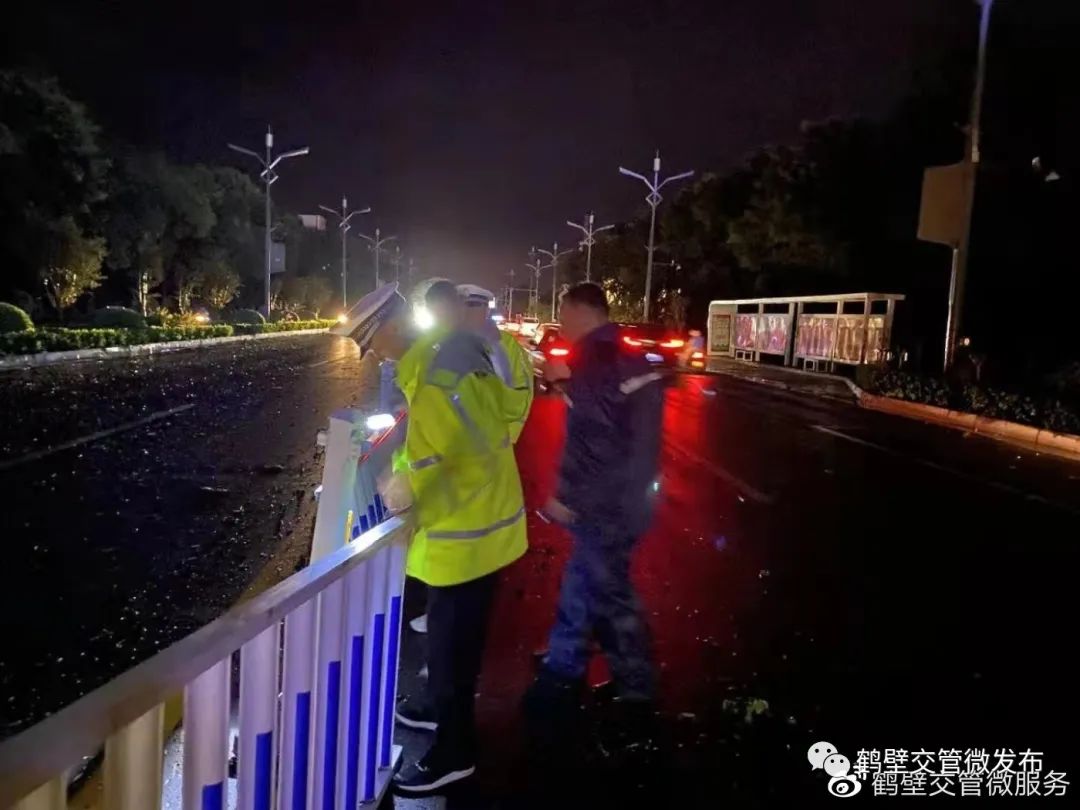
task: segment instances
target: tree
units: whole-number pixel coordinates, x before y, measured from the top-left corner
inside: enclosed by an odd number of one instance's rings
[[[241,285],[241,280],[239,275],[221,260],[199,271],[195,276],[193,286],[199,297],[213,309],[219,311],[223,309],[233,300]]]
[[[836,242],[820,227],[819,214],[811,188],[811,169],[796,150],[788,147],[776,147],[761,150],[751,158],[750,166],[755,178],[749,202],[743,213],[729,224],[728,244],[740,266],[760,274],[764,271],[794,268],[825,270],[836,268],[843,260],[843,246]]]
[[[59,219],[50,229],[48,243],[40,273],[43,285],[50,302],[60,317],[85,293],[99,286],[103,277],[101,271],[102,262],[105,254],[105,242],[102,237],[86,237],[70,216]]]
[[[165,279],[163,241],[171,223],[171,213],[168,195],[171,185],[169,174],[173,169],[161,156],[129,155],[118,162],[110,179],[105,233],[108,247],[106,266],[128,276],[136,305],[143,315],[147,314],[153,298],[152,290]]]
[[[320,310],[327,306],[334,294],[329,282],[321,276],[299,276],[290,274],[285,277],[277,288],[276,299],[278,308],[290,314],[304,312],[307,316],[318,317]]]
[[[60,222],[68,218],[80,233],[94,231],[98,206],[105,197],[105,179],[109,163],[99,144],[99,130],[81,105],[65,94],[56,80],[16,71],[0,71],[0,221],[4,225],[0,238],[0,293],[20,287],[31,288],[48,256],[50,236]]]

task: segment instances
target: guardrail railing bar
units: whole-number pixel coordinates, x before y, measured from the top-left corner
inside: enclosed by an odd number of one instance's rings
[[[403,599],[406,546],[403,542],[393,541],[388,548],[388,571],[387,580],[389,591],[389,621],[387,633],[387,646],[386,661],[392,665],[385,667],[386,679],[382,707],[383,714],[381,725],[379,764],[382,768],[390,767],[392,762],[393,733],[394,729],[394,713],[396,706],[397,682]]]
[[[67,794],[66,773],[40,786],[13,806],[13,810],[67,810]]]
[[[392,518],[368,531],[364,538],[340,548],[228,613],[39,723],[0,744],[0,807],[10,806],[31,794],[88,754],[92,754],[109,736],[182,690],[196,678],[229,658],[236,649],[310,600],[381,550],[379,542],[404,528],[401,518]]]
[[[360,765],[360,799],[366,803],[374,798],[378,760],[379,725],[381,719],[380,702],[382,695],[382,684],[381,675],[385,651],[385,616],[387,601],[387,590],[386,585],[388,548],[385,547],[365,564],[367,571],[365,625],[368,642],[363,649],[363,687],[360,711],[360,722],[364,743],[362,749],[363,756]]]
[[[162,797],[164,729],[164,706],[160,704],[114,733],[106,740],[104,763],[104,807],[110,810],[144,810],[158,806]]]
[[[309,600],[286,617],[284,633],[284,669],[279,742],[278,807],[282,810],[304,810],[310,806],[308,797],[313,739],[312,730],[314,695],[315,654],[317,607],[316,600]]]
[[[342,613],[344,597],[343,584],[340,580],[322,592],[318,600],[318,628],[315,703],[316,716],[313,763],[309,806],[315,810],[334,810],[338,779],[338,753],[340,733],[340,709],[342,682]]]
[[[225,810],[227,800],[226,795],[230,730],[230,684],[231,653],[190,682],[184,690],[183,730],[184,736],[182,810]]]
[[[356,568],[343,581],[345,592],[344,642],[345,646],[343,672],[346,680],[343,692],[341,737],[344,742],[340,751],[339,770],[342,775],[344,807],[356,807],[358,800],[358,774],[361,739],[361,723],[360,712],[365,672],[363,668],[367,601],[367,574],[373,560],[367,560],[364,565]]]
[[[273,794],[273,775],[278,709],[278,673],[281,636],[281,626],[275,623],[240,648],[240,682],[238,768],[238,810],[271,810]]]

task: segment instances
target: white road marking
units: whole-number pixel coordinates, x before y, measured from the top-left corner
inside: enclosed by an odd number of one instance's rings
[[[823,425],[811,425],[813,430],[899,458],[924,467],[948,474],[967,481],[984,485],[1026,500],[1059,509],[1074,514],[1080,514],[1080,510],[1065,504],[1050,500],[1042,496],[1026,492],[1014,486],[997,481],[980,477],[915,456],[910,455],[886,446],[850,435]]]
[[[743,495],[760,504],[767,505],[775,503],[776,499],[775,495],[763,492],[727,470],[723,467],[703,457],[683,446],[672,442],[668,438],[667,442],[670,447],[696,464],[705,468],[714,475],[727,483]]]
[[[306,367],[310,369],[320,367],[328,364],[340,362],[350,358],[340,357],[336,358],[324,360],[311,364]]]
[[[15,459],[5,460],[0,460],[0,470],[5,470],[67,450],[124,432],[135,429],[186,411],[194,407],[194,402],[150,414],[142,418],[107,429],[98,431],[93,433],[36,451]]]

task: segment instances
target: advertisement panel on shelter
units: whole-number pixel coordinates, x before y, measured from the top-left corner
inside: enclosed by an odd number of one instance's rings
[[[755,351],[757,346],[756,339],[758,325],[758,316],[755,314],[737,314],[735,317],[735,347],[740,350]]]
[[[791,317],[787,314],[761,314],[756,316],[758,323],[756,333],[757,343],[756,347],[758,351],[773,354],[786,354],[790,331]]]
[[[709,353],[714,354],[729,353],[731,346],[731,313],[711,313],[709,323]]]
[[[865,332],[865,320],[863,315],[839,315],[837,318],[835,359],[846,363],[861,363],[862,355]]]
[[[796,340],[796,354],[801,357],[817,359],[830,359],[832,355],[835,327],[835,315],[820,315],[804,314],[799,316]]]

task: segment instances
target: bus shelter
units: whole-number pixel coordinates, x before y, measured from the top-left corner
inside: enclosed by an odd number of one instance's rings
[[[708,324],[708,354],[712,357],[726,356],[761,363],[763,356],[782,358],[783,365],[800,367],[812,370],[833,370],[838,364],[857,365],[882,363],[887,359],[896,303],[905,299],[903,295],[865,292],[841,294],[710,301]]]

